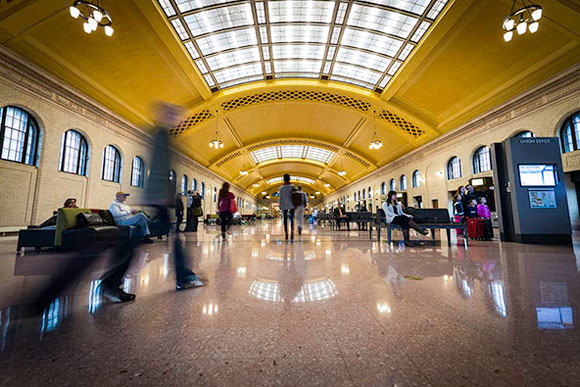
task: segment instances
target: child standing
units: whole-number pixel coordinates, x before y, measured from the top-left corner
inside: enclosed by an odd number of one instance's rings
[[[486,240],[491,240],[493,237],[493,227],[491,221],[491,214],[489,208],[486,203],[486,197],[482,197],[480,200],[480,204],[477,205],[477,216],[482,219],[483,219],[484,223],[484,233],[483,238]]]

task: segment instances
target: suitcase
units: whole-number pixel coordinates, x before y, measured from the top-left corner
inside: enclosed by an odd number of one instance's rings
[[[468,220],[468,237],[472,239],[483,239],[484,235],[484,219],[471,218],[469,219]]]

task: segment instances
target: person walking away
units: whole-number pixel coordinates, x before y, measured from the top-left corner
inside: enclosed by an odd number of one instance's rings
[[[283,214],[283,218],[285,235],[285,239],[288,240],[288,220],[290,223],[291,240],[294,240],[294,221],[295,209],[294,205],[292,201],[292,194],[294,190],[294,186],[290,184],[290,174],[284,174],[283,179],[284,183],[279,190],[279,208]]]
[[[455,195],[454,199],[453,208],[455,220],[455,222],[460,223],[464,223],[465,219],[465,212],[462,200],[462,195],[458,193],[458,194]],[[457,229],[457,235],[463,235],[463,230]]]
[[[189,231],[198,232],[199,217],[203,216],[202,201],[202,197],[198,191],[194,191],[191,199],[191,205],[188,211],[188,218],[189,216],[189,212],[191,212],[190,228]]]
[[[229,228],[231,224],[232,220],[232,209],[233,211],[232,203],[235,199],[235,195],[231,192],[229,192],[229,183],[224,182],[219,192],[218,199],[218,210],[221,221],[221,228],[222,238],[226,240],[226,232]]]
[[[127,197],[131,195],[121,191],[116,193],[116,198],[109,208],[114,220],[117,225],[122,225],[137,226],[140,230],[141,236],[143,239],[144,243],[153,243],[153,240],[149,237],[151,233],[150,230],[151,221],[146,215],[130,208],[126,203]]]
[[[397,194],[395,191],[390,191],[387,196],[387,200],[382,205],[383,210],[385,213],[386,224],[398,224],[402,229],[405,246],[413,247],[416,245],[410,241],[409,234],[409,228],[412,228],[424,235],[428,235],[428,230],[420,227],[412,220],[412,215],[407,214],[403,211],[402,204],[396,200]]]
[[[181,232],[180,227],[181,224],[183,220],[184,210],[184,208],[182,198],[183,194],[179,193],[176,195],[175,204],[175,212],[176,220],[175,231],[176,233]]]
[[[304,219],[304,213],[308,203],[308,199],[307,194],[303,191],[301,186],[297,186],[295,191],[292,194],[292,201],[295,208],[295,214],[298,230],[298,234],[300,235],[302,234]]]
[[[481,197],[480,202],[477,206],[477,216],[482,219],[484,223],[483,238],[485,240],[491,240],[494,236],[493,230],[493,226],[491,222],[491,215],[490,210],[486,203],[487,203],[486,197]]]

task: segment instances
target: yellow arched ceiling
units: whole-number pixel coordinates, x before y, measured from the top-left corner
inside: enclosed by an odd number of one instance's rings
[[[319,76],[315,79],[298,78],[262,80],[213,91],[171,23],[156,0],[101,1],[114,19],[115,34],[109,39],[101,33],[85,34],[79,21],[69,17],[70,0],[14,0],[0,3],[0,43],[147,131],[151,126],[150,101],[161,99],[188,107],[188,119],[173,130],[178,149],[198,162],[252,193],[258,192],[253,185],[287,172],[316,180],[314,188],[326,195],[468,121],[578,63],[580,56],[580,8],[567,0],[536,0],[545,9],[538,33],[517,36],[509,43],[503,42],[501,24],[511,7],[511,0],[450,0],[398,70],[384,88],[370,89]],[[250,152],[270,146],[289,144],[308,146],[315,144],[337,152],[328,165],[295,159],[254,164]],[[224,148],[216,150],[207,146],[215,132],[217,122]],[[377,135],[384,145],[378,152],[367,147],[373,135],[373,116]],[[347,1],[349,10],[362,1]],[[238,175],[243,168],[249,171],[248,177]],[[259,1],[237,1],[254,6]],[[166,0],[175,7],[181,1]],[[428,3],[427,10],[436,4],[434,0]],[[344,168],[346,176],[337,175]],[[266,7],[275,2],[266,0]]]

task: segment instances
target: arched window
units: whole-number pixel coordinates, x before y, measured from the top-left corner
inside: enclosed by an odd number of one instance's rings
[[[194,178],[193,177],[192,185],[192,189],[193,191],[197,191],[198,189],[198,184],[196,179]]]
[[[407,190],[407,182],[406,175],[402,175],[400,178],[399,186],[401,191]]]
[[[490,148],[486,146],[483,146],[478,148],[475,152],[473,156],[473,173],[476,174],[487,171],[489,171],[492,169],[491,164]]]
[[[176,174],[174,170],[170,170],[169,175],[169,179],[172,185],[173,190],[174,194],[177,190]]]
[[[535,135],[533,132],[529,131],[521,131],[514,135],[514,137],[518,137],[529,138],[535,137]]]
[[[105,148],[104,153],[103,166],[102,179],[110,182],[120,183],[121,179],[121,156],[119,151],[114,145],[109,145]]]
[[[448,180],[451,180],[459,178],[462,176],[461,163],[460,159],[458,157],[454,156],[449,161],[447,165],[447,176]]]
[[[217,201],[217,187],[214,187],[213,190],[213,202],[216,203]]]
[[[562,145],[562,149],[564,153],[580,150],[580,111],[574,114],[565,120],[561,128],[560,132],[560,136]]]
[[[382,182],[381,187],[381,195],[385,195],[387,194],[386,189],[386,182]]]
[[[86,169],[88,161],[88,145],[86,140],[82,134],[75,130],[68,130],[63,135],[61,145],[59,165],[59,171],[85,176],[86,176]]]
[[[392,191],[396,191],[396,184],[395,179],[391,179],[389,185],[389,190]]]
[[[132,186],[140,187],[144,187],[145,169],[145,164],[142,158],[138,156],[135,156],[132,163],[131,182]]]
[[[185,195],[187,194],[188,184],[188,179],[187,175],[184,174],[181,179],[181,192]]]
[[[372,198],[372,188],[370,185],[368,188],[368,197],[369,199]]]
[[[366,189],[363,188],[362,193],[362,200],[365,200],[366,198]]]
[[[36,166],[38,155],[40,133],[38,125],[32,116],[22,109],[12,106],[7,106],[0,109],[0,143],[1,151],[0,158],[6,160],[12,161],[24,164]]]
[[[412,178],[412,184],[413,188],[417,188],[421,186],[421,176],[419,171],[417,170],[416,169],[413,173]]]
[[[202,199],[206,200],[205,199],[205,184],[203,181],[201,184],[201,193]]]

